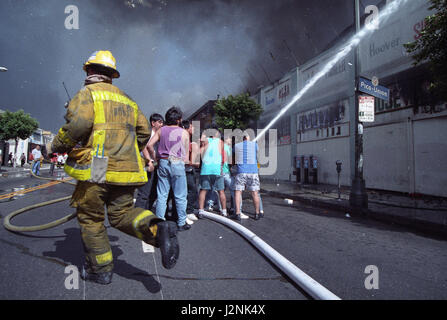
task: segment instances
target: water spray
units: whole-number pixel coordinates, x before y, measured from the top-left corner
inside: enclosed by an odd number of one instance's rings
[[[345,45],[341,47],[340,51],[312,78],[308,82],[279,113],[258,135],[254,140],[255,142],[264,135],[276,122],[280,118],[297,102],[298,102],[309,89],[332,69],[338,62],[349,54],[353,48],[357,47],[362,39],[369,34],[374,33],[373,29],[364,26],[359,32],[352,36],[350,40]],[[395,0],[387,5],[378,17],[379,23],[383,23],[403,5],[409,0]]]

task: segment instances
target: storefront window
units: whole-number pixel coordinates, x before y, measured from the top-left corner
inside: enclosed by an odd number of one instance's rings
[[[390,89],[390,102],[375,98],[375,109],[377,113],[408,107],[416,107],[433,105],[437,104],[434,98],[429,91],[429,87],[431,80],[429,73],[424,67],[413,69],[411,69],[401,73],[386,81],[382,84]]]

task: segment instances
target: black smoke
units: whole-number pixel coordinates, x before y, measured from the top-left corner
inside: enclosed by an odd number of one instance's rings
[[[0,5],[0,66],[6,66],[10,71],[0,74],[0,109],[15,111],[21,108],[39,120],[41,128],[55,132],[63,124],[64,104],[67,98],[62,84],[64,80],[72,97],[82,85],[85,76],[81,66],[94,50],[111,50],[117,60],[117,65],[122,77],[113,82],[132,97],[148,117],[153,112],[164,112],[173,104],[180,106],[187,114],[204,104],[207,100],[247,91],[254,93],[260,85],[265,85],[279,78],[286,72],[315,56],[353,23],[353,1],[343,0],[305,0],[301,1],[283,0],[187,0],[1,0]],[[68,30],[63,26],[67,15],[64,11],[67,5],[76,5],[79,10],[79,30]]]

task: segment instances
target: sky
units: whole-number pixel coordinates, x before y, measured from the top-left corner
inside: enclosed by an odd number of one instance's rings
[[[68,98],[61,82],[65,83],[71,97],[84,85],[85,73],[81,67],[94,50],[110,50],[116,59],[121,77],[113,83],[134,99],[147,117],[156,112],[163,114],[172,105],[179,106],[187,116],[210,100],[247,91],[255,93],[258,87],[279,79],[287,72],[315,56],[353,23],[353,1],[345,0],[169,0],[1,0],[0,5],[0,66],[8,67],[8,72],[0,72],[0,109],[14,111],[22,109],[38,120],[41,128],[56,133],[64,123],[64,104]],[[70,13],[65,13],[65,8],[70,5],[76,6],[79,12],[79,29],[66,29],[65,22]],[[366,4],[375,4],[378,0],[361,0],[363,11]]]

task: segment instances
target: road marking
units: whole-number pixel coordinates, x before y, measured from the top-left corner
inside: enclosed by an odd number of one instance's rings
[[[155,253],[155,251],[154,246],[148,244],[143,241],[142,242],[142,248],[144,253]],[[157,280],[160,284],[160,287],[161,285],[160,278],[158,272],[157,265],[155,257],[155,254],[151,255],[153,256],[154,263]],[[161,288],[160,289],[161,299],[164,300],[164,296]]]
[[[161,284],[159,275],[156,261],[155,257],[155,251],[154,246],[148,244],[143,241],[142,242],[142,248],[144,253],[154,253],[152,256],[153,256],[154,263],[157,280],[160,284],[160,288],[161,286]],[[161,287],[160,289],[161,299],[164,300],[164,296]]]
[[[148,244],[143,241],[142,242],[142,248],[144,253],[152,253],[154,252],[154,248],[153,246]]]
[[[155,254],[151,256],[153,256],[153,257],[155,269],[156,274],[157,278],[158,283],[159,281],[160,287],[160,292],[162,300],[164,300],[164,296],[163,293],[160,279],[159,275],[156,261],[155,256]]]
[[[30,188],[17,191],[6,194],[4,194],[0,195],[0,200],[1,200],[13,197],[19,195],[23,195],[27,193],[41,189],[42,189],[58,184],[63,183],[60,181],[51,181],[51,182],[33,187]]]

